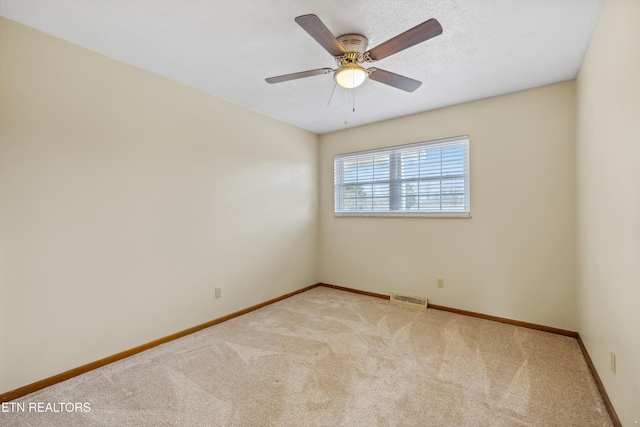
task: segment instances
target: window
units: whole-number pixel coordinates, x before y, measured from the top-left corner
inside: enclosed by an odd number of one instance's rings
[[[365,151],[336,155],[334,161],[335,215],[343,216],[469,216],[469,136],[458,137]]]

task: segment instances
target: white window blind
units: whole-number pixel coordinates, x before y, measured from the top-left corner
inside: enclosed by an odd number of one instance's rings
[[[334,156],[334,173],[335,215],[374,216],[469,216],[469,136],[457,137],[352,153],[341,154]]]

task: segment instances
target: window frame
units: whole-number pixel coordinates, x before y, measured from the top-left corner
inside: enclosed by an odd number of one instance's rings
[[[470,144],[469,135],[461,135],[453,137],[385,147],[375,149],[336,154],[334,158],[334,216],[339,217],[428,217],[471,218],[470,195]],[[371,196],[372,210],[344,210],[344,193],[349,184],[344,182],[344,162],[357,160],[367,156],[373,156],[377,154],[383,157],[388,155],[388,178],[382,180],[374,178],[368,181],[358,181],[351,186],[369,185],[373,186],[383,184],[388,185],[388,194],[378,197],[383,200],[388,197],[388,208],[374,210],[375,191]],[[419,187],[421,183],[432,181],[439,181],[442,186],[442,179],[463,179],[463,193],[465,209],[419,210],[400,210],[399,198],[412,196],[403,195],[401,188],[405,183],[417,182]],[[403,178],[401,169],[402,163],[401,158],[402,154],[408,154],[430,146],[434,148],[442,148],[454,146],[464,146],[463,165],[463,172],[455,175],[446,175],[442,173],[429,177],[421,177]],[[441,201],[444,193],[440,190],[437,194]],[[338,169],[342,169],[342,182],[339,176]],[[371,168],[376,168],[374,159]],[[443,163],[442,158],[439,163],[441,168]],[[421,197],[420,192],[414,197]]]

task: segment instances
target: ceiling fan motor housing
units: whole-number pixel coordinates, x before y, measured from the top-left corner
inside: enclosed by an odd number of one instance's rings
[[[368,39],[362,35],[354,34],[347,34],[337,38],[338,42],[343,46],[346,52],[355,52],[361,55],[365,53],[367,49],[368,45]]]
[[[368,41],[364,36],[356,34],[349,34],[338,37],[337,40],[343,47],[346,52],[344,55],[335,57],[339,67],[334,74],[334,79],[338,85],[350,89],[357,87],[365,81],[368,74],[367,70],[361,66],[364,59],[363,56],[368,46]]]

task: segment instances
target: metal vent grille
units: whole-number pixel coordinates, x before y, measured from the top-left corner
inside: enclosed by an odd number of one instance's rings
[[[406,295],[392,293],[390,299],[391,302],[394,303],[401,304],[421,309],[426,309],[428,302],[427,298],[417,297]]]

